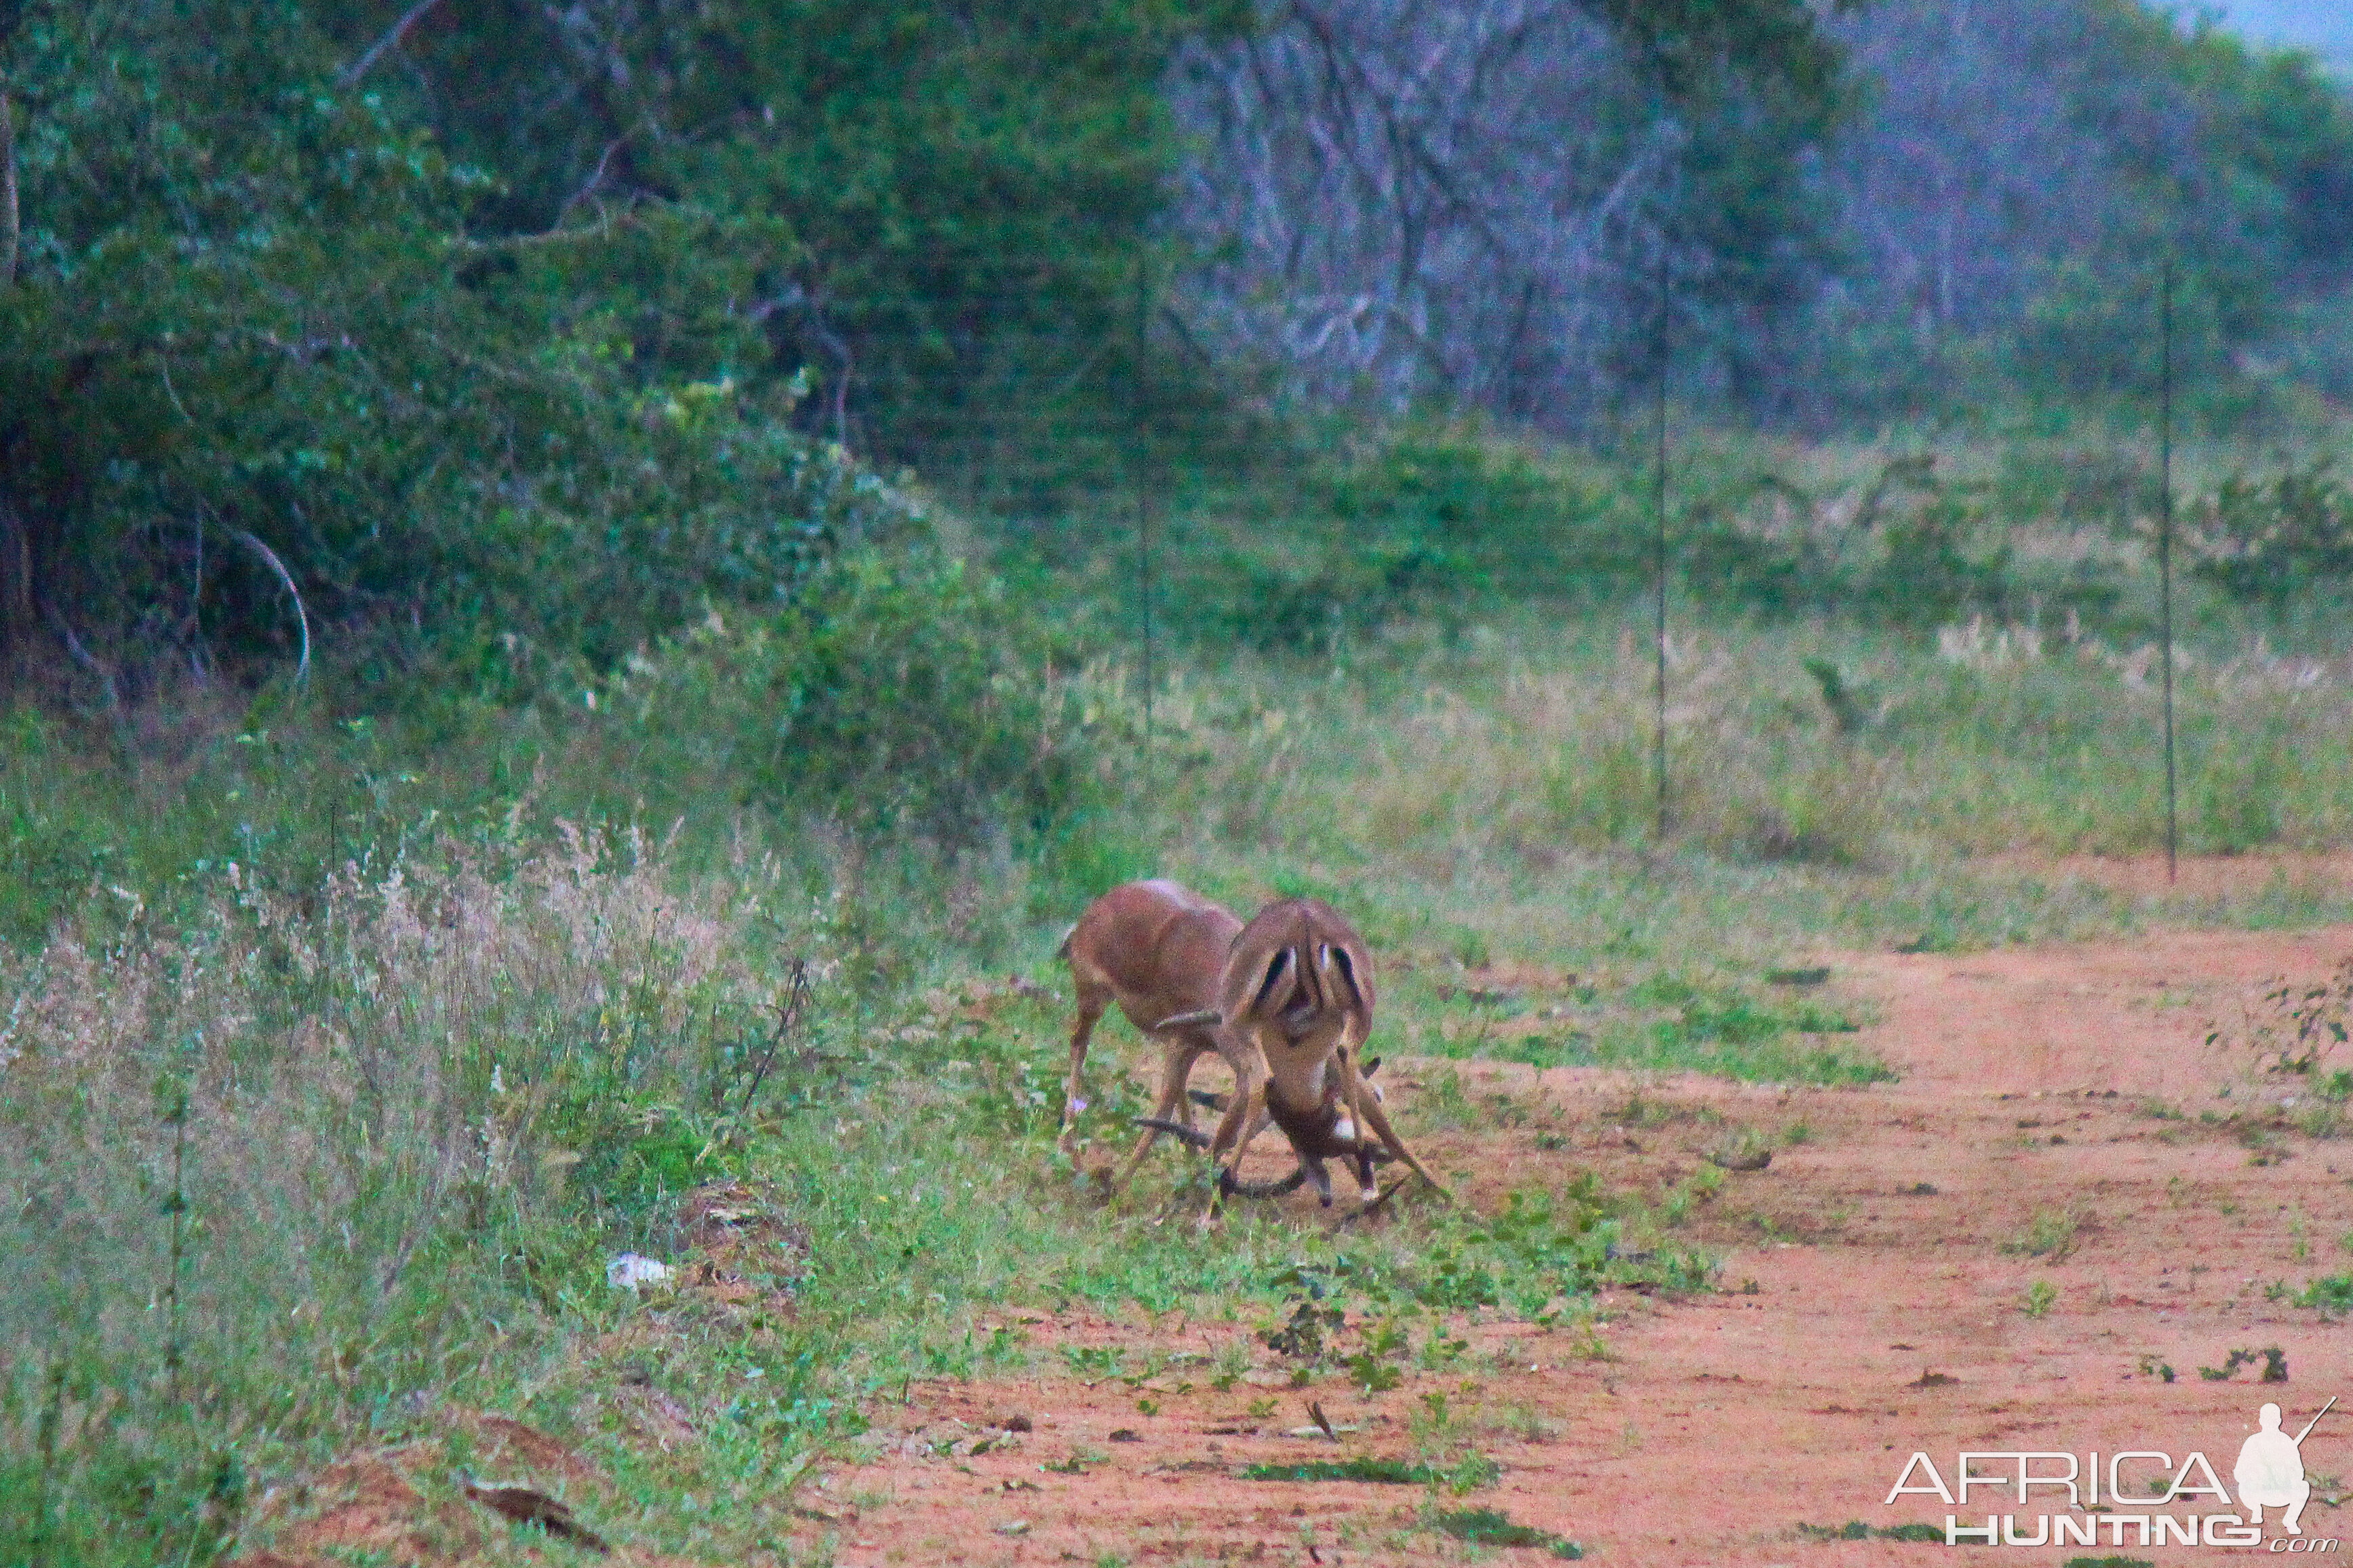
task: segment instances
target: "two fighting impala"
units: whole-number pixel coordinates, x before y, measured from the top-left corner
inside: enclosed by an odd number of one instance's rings
[[[1123,1184],[1164,1131],[1207,1150],[1218,1168],[1219,1195],[1274,1196],[1312,1180],[1327,1206],[1332,1194],[1324,1161],[1338,1158],[1355,1169],[1363,1202],[1375,1202],[1375,1163],[1394,1158],[1437,1189],[1440,1185],[1397,1136],[1368,1079],[1378,1063],[1360,1060],[1374,1005],[1371,957],[1353,927],[1331,907],[1315,900],[1288,899],[1269,905],[1245,924],[1225,909],[1170,880],[1146,880],[1117,886],[1090,905],[1060,947],[1074,981],[1077,1002],[1060,1147],[1075,1159],[1075,1118],[1084,1108],[1082,1068],[1092,1028],[1112,1002],[1163,1051],[1158,1098],[1141,1138],[1111,1181]],[[1192,1100],[1186,1087],[1193,1065],[1211,1051],[1225,1059],[1236,1084],[1213,1136],[1192,1127]],[[1234,1173],[1244,1150],[1270,1119],[1286,1135],[1299,1159],[1300,1170],[1280,1183],[1245,1184]]]

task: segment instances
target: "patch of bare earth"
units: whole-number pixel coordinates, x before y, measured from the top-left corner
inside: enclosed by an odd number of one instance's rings
[[[698,1564],[606,1542],[583,1520],[610,1490],[598,1468],[552,1436],[502,1415],[455,1410],[444,1412],[439,1426],[467,1437],[470,1467],[485,1478],[480,1485],[438,1486],[430,1479],[448,1457],[439,1438],[352,1456],[273,1496],[265,1511],[288,1517],[269,1548],[244,1552],[229,1560],[226,1568],[342,1568],[357,1563],[445,1568],[521,1562],[579,1561],[582,1550],[635,1568],[702,1568]],[[573,1542],[579,1550],[558,1550],[552,1543],[556,1537]]]
[[[1473,1441],[1503,1464],[1500,1482],[1461,1501],[1579,1542],[1592,1559],[1630,1564],[1919,1563],[1942,1544],[1821,1539],[1798,1527],[1983,1521],[1986,1493],[1957,1511],[1928,1497],[1883,1503],[1909,1454],[1996,1450],[2205,1452],[2225,1477],[2263,1400],[2278,1399],[2297,1424],[2333,1393],[2353,1394],[2346,1331],[2265,1289],[2347,1268],[2337,1241],[2353,1228],[2353,1146],[2309,1139],[2277,1117],[2208,1124],[2199,1112],[2247,1106],[2245,1068],[2206,1042],[2271,975],[2320,978],[2353,948],[2353,930],[2300,934],[2172,931],[2102,943],[1968,955],[1829,955],[1834,990],[1878,1016],[1860,1041],[1899,1069],[1902,1081],[1859,1089],[1782,1089],[1589,1070],[1478,1067],[1470,1088],[1547,1110],[1526,1126],[1427,1137],[1424,1154],[1475,1203],[1590,1167],[1610,1186],[1671,1187],[1737,1128],[1773,1145],[1768,1167],[1729,1176],[1685,1229],[1722,1255],[1721,1292],[1672,1300],[1615,1294],[1599,1337],[1493,1321],[1462,1330],[1471,1350],[1447,1373],[1408,1370],[1400,1388],[1363,1398],[1329,1377],[1301,1392],[1271,1370],[1217,1392],[1206,1369],[1246,1325],[1070,1314],[1018,1321],[1037,1346],[1117,1344],[1180,1358],[1145,1381],[1058,1373],[1019,1383],[917,1383],[903,1407],[881,1406],[864,1461],[835,1467],[807,1497],[805,1545],[830,1545],[839,1563],[1132,1562],[1425,1563],[1463,1549],[1415,1527],[1421,1487],[1244,1480],[1244,1465],[1413,1452],[1409,1423],[1434,1393],[1482,1426]],[[2353,1476],[2353,1415],[2324,1421],[2304,1449],[2315,1475]],[[2126,1540],[2075,1552],[2180,1563],[2227,1558],[2227,1549],[2143,1549]],[[2289,1381],[2258,1385],[2259,1360],[2215,1381],[2234,1349],[2282,1352]],[[2353,1520],[2316,1500],[2307,1531],[2353,1535]],[[1302,1436],[1315,1399],[1340,1436]],[[1496,1559],[1537,1562],[1540,1549],[1512,1548]],[[1410,1062],[1394,1095],[1409,1107]]]

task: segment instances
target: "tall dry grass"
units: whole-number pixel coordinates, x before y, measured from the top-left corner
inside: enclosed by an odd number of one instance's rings
[[[1666,749],[1670,844],[1724,859],[1870,869],[2004,851],[2136,853],[2165,842],[2158,668],[2155,647],[1978,621],[1910,638],[1808,626],[1677,634],[1669,642]],[[1276,664],[1240,664],[1223,680],[1191,676],[1159,707],[1186,782],[1170,799],[1187,840],[1293,852],[1341,866],[1408,856],[1419,868],[1537,867],[1565,855],[1652,845],[1657,819],[1655,664],[1645,637],[1541,624],[1531,616],[1450,647],[1433,640],[1382,651],[1345,680]],[[2221,652],[2182,651],[2175,668],[2183,846],[2206,852],[2338,845],[2353,837],[2353,775],[2336,763],[2353,747],[2353,658],[2281,656],[2253,637]]]
[[[344,1436],[386,1401],[430,1396],[531,1331],[507,1306],[516,1280],[578,1247],[551,1203],[584,1167],[628,1149],[632,1110],[664,1096],[700,1105],[735,1070],[711,1024],[757,993],[745,962],[747,934],[779,913],[773,881],[709,879],[681,888],[642,838],[567,830],[556,853],[504,857],[489,848],[407,860],[375,878],[347,864],[312,889],[265,886],[231,863],[193,918],[166,925],[132,896],[108,895],[33,952],[0,952],[0,1345],[1,1534],[34,1541],[61,1520],[106,1520],[108,1497],[150,1496],[158,1509],[115,1515],[128,1538],[196,1542],[203,1524],[185,1514],[220,1489],[189,1468],[262,1467],[266,1451]]]

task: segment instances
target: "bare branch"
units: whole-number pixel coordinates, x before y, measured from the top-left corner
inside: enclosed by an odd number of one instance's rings
[[[0,289],[14,284],[20,233],[18,175],[16,158],[13,104],[7,93],[0,90]]]
[[[237,538],[259,554],[276,574],[294,600],[301,637],[301,649],[295,679],[298,684],[305,680],[311,658],[311,636],[306,610],[294,579],[276,552],[250,531],[235,530]]]
[[[1203,149],[1182,187],[1181,218],[1213,258],[1178,295],[1187,332],[1218,355],[1276,367],[1294,395],[1325,402],[1366,396],[1391,407],[1433,393],[1559,419],[1608,393],[1610,353],[1641,320],[1635,282],[1657,240],[1647,219],[1666,194],[1680,142],[1649,121],[1627,55],[1586,5],[1567,0],[1292,0],[1260,35],[1218,50],[1199,46],[1176,79],[1177,115]]]
[[[587,181],[562,204],[550,230],[559,230],[575,207],[596,190],[603,182],[613,156],[627,142],[627,136],[613,140],[606,146],[597,164]]]
[[[411,28],[438,4],[441,0],[416,0],[409,9],[338,79],[338,88],[348,89],[363,79],[386,51],[396,47]]]

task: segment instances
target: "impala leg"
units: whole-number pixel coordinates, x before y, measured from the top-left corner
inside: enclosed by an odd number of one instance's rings
[[[1188,1128],[1192,1125],[1191,1109],[1186,1096],[1186,1086],[1191,1068],[1203,1047],[1180,1037],[1166,1042],[1158,1099],[1153,1115],[1155,1120],[1174,1121]],[[1162,1132],[1158,1128],[1146,1128],[1114,1177],[1114,1185],[1124,1187]]]
[[[1442,1195],[1451,1198],[1446,1189],[1406,1147],[1392,1127],[1379,1100],[1362,1091],[1364,1087],[1350,1067],[1347,1079],[1352,1096],[1352,1108],[1359,1115],[1359,1128],[1369,1126],[1392,1155],[1406,1165]]]
[[[1108,986],[1091,986],[1080,979],[1076,984],[1078,1012],[1071,1033],[1063,1118],[1057,1146],[1075,1163],[1077,1157],[1075,1128],[1076,1115],[1084,1108],[1082,1068],[1092,1030],[1111,1001],[1113,994]]]
[[[1361,1148],[1367,1124],[1364,1106],[1374,1099],[1356,1069],[1345,1044],[1336,1052],[1336,1066],[1341,1077],[1341,1086],[1353,1125],[1355,1142]],[[1370,1204],[1377,1194],[1377,1187],[1371,1178],[1369,1160],[1360,1154],[1350,1162],[1357,1170],[1360,1190],[1360,1203]]]
[[[1267,1119],[1265,1101],[1269,1071],[1261,1055],[1252,1051],[1242,1054],[1234,1063],[1237,1078],[1235,1091],[1210,1144],[1209,1156],[1218,1172],[1218,1183],[1203,1218],[1204,1226],[1214,1223],[1225,1188],[1234,1182],[1240,1156],[1249,1141],[1245,1134],[1254,1132]]]

